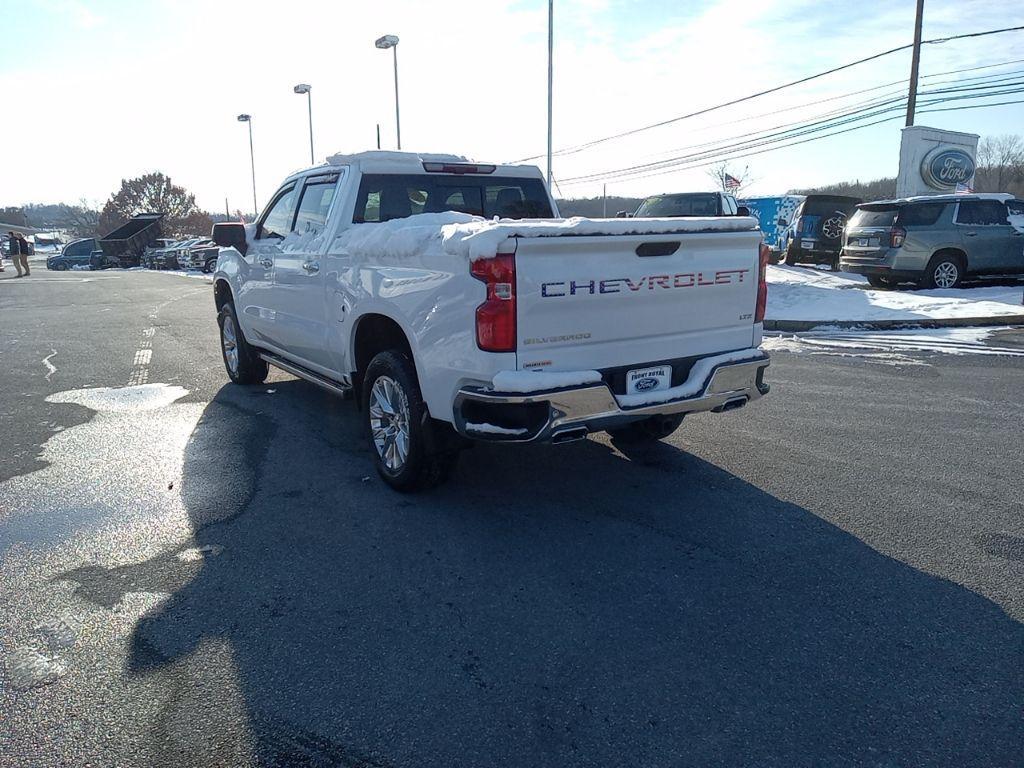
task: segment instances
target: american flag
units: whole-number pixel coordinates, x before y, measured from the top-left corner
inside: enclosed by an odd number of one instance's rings
[[[955,194],[969,194],[973,193],[973,189],[968,184],[964,183],[957,183],[955,190]]]
[[[741,185],[741,181],[738,179],[727,173],[724,173],[723,180],[724,186],[726,190],[733,190],[738,189]]]

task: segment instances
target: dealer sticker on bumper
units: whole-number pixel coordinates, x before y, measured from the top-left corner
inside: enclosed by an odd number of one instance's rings
[[[657,390],[670,388],[672,370],[669,365],[630,370],[626,376],[626,394],[639,394]]]

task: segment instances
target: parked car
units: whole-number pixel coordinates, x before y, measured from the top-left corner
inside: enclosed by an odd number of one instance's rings
[[[189,248],[182,264],[183,268],[196,269],[200,269],[207,273],[212,272],[215,265],[219,251],[219,247],[208,238],[204,238],[194,245]],[[178,262],[182,262],[181,257]]]
[[[965,277],[996,277],[1024,274],[1024,233],[1012,225],[1008,217],[1024,215],[1024,202],[1007,194],[972,194],[935,196],[873,202],[858,206],[847,227],[840,266],[845,271],[865,275],[874,288],[891,287],[903,282],[912,282],[924,288],[957,288]]]
[[[47,258],[46,263],[48,269],[58,271],[64,271],[75,267],[90,266],[92,253],[98,249],[97,239],[93,238],[83,238],[68,243],[59,254]]]
[[[839,265],[843,234],[848,218],[862,201],[859,197],[814,194],[806,196],[798,206],[791,220],[780,218],[778,225],[784,228],[781,237],[780,250],[786,263],[792,265],[805,263],[830,265],[834,269],[838,269]]]
[[[214,240],[222,246],[213,283],[227,376],[236,384],[261,384],[271,364],[333,392],[355,394],[378,474],[395,489],[411,491],[443,481],[467,441],[564,443],[584,439],[590,431],[610,431],[617,439],[658,440],[676,430],[687,412],[735,410],[769,391],[763,375],[770,356],[759,349],[766,298],[767,250],[753,221],[743,217],[648,222],[560,219],[539,170],[533,166],[483,165],[452,157],[378,151],[328,157],[328,163],[287,177],[254,225],[215,223]]]
[[[617,217],[662,218],[716,216],[747,215],[747,210],[741,212],[734,195],[720,192],[696,192],[694,193],[676,193],[651,196],[644,200],[634,213],[618,212]]]

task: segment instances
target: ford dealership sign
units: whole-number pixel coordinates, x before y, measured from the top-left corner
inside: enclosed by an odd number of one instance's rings
[[[926,155],[921,164],[921,177],[929,187],[940,190],[954,190],[958,184],[968,185],[975,174],[975,161],[971,155],[960,149],[939,147]]]

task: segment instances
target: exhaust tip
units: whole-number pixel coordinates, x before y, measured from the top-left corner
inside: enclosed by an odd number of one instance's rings
[[[714,409],[714,412],[718,413],[722,413],[740,408],[746,405],[749,397],[743,396],[728,400],[720,406]]]
[[[587,437],[588,431],[586,427],[578,427],[560,431],[552,435],[551,440],[551,444],[563,444],[582,440]]]

